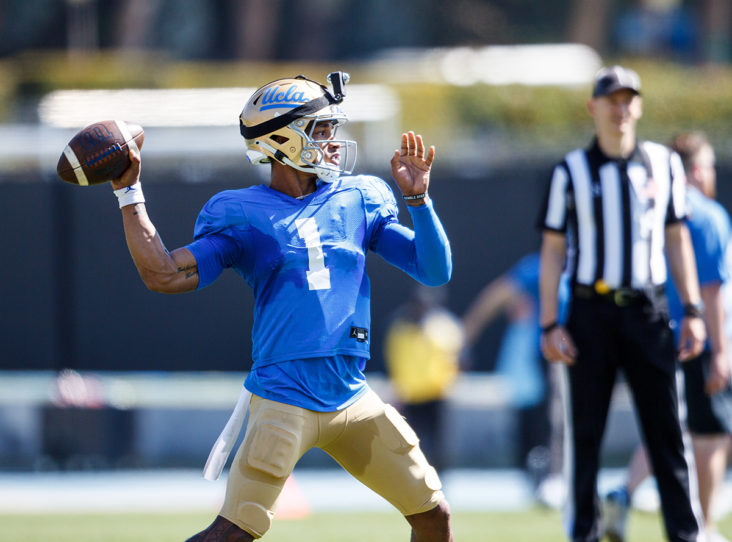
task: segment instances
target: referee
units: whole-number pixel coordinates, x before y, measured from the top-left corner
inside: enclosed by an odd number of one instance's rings
[[[566,365],[567,446],[565,457],[568,493],[564,525],[571,540],[596,542],[603,536],[596,487],[600,448],[617,371],[622,370],[630,388],[659,489],[667,537],[672,541],[697,541],[701,523],[695,480],[685,455],[676,378],[676,357],[683,361],[700,354],[706,333],[698,308],[700,296],[690,238],[684,222],[684,172],[679,156],[660,144],[636,141],[636,125],[642,114],[639,76],[633,71],[617,65],[598,71],[588,109],[594,120],[596,136],[588,148],[572,150],[553,170],[539,224],[543,231],[540,270],[540,320],[542,327],[541,347],[546,359]],[[678,346],[670,329],[664,287],[667,278],[664,250],[684,308]],[[557,288],[565,264],[571,280],[572,299],[566,327],[557,323]]]

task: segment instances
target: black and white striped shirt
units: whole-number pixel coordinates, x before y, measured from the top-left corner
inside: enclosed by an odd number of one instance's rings
[[[568,267],[573,282],[591,286],[601,279],[610,288],[641,288],[665,283],[667,276],[664,252],[665,226],[682,220],[685,216],[685,176],[680,157],[665,146],[651,142],[640,142],[627,160],[610,158],[603,153],[595,140],[589,148],[572,150],[554,169],[539,222],[540,229],[565,233],[567,239]]]

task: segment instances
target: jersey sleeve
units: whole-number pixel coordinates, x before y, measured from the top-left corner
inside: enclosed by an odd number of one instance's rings
[[[452,260],[449,242],[431,201],[421,206],[408,207],[414,228],[413,230],[399,223],[397,201],[391,188],[385,181],[377,177],[363,176],[362,189],[369,227],[369,248],[381,256],[390,263],[425,285],[436,286],[448,282],[452,271]]]
[[[372,241],[371,244],[377,241],[382,229],[386,224],[398,222],[398,215],[399,211],[396,199],[391,188],[384,180],[377,177],[369,176],[363,176],[360,186],[369,225],[369,236]]]
[[[674,224],[686,218],[687,214],[686,205],[686,178],[682,162],[680,156],[675,152],[670,152],[669,160],[670,180],[671,184],[670,189],[669,202],[666,214],[665,223],[667,225]]]
[[[242,212],[242,202],[236,196],[236,191],[224,191],[214,196],[205,204],[198,217],[194,229],[194,239],[198,239],[207,235],[220,232],[228,228],[236,226],[246,226],[246,214]]]
[[[428,201],[424,206],[408,207],[414,227],[414,231],[395,221],[385,224],[372,248],[387,261],[427,286],[439,286],[449,281],[452,271],[452,261],[451,250],[447,236],[433,207],[432,201]]]
[[[726,265],[726,254],[729,237],[729,231],[721,222],[725,218],[721,213],[715,214],[709,213],[706,222],[692,231],[692,239],[695,243],[695,256],[699,282],[701,286],[718,282],[725,282],[729,277],[729,271]],[[718,211],[713,206],[712,211]],[[725,210],[720,211],[726,214]]]
[[[241,203],[236,201],[233,197],[233,193],[226,191],[215,196],[209,200],[199,214],[194,229],[194,241],[186,246],[193,254],[197,263],[199,278],[198,289],[204,288],[216,280],[223,270],[231,266],[239,257],[243,246],[232,233],[232,228],[245,226],[245,218],[241,211]]]
[[[539,266],[539,252],[534,252],[524,256],[509,269],[506,276],[515,283],[522,291],[530,293],[533,298],[538,298]]]

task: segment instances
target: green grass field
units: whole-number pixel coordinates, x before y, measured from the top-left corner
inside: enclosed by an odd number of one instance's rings
[[[0,542],[149,542],[181,542],[210,523],[213,516],[199,513],[185,514],[118,514],[0,515]],[[409,526],[398,513],[348,513],[317,513],[304,519],[275,521],[271,529],[264,539],[270,542],[404,542],[409,540]],[[560,513],[554,511],[534,509],[524,512],[459,512],[452,514],[456,542],[563,542],[565,538],[562,533]],[[629,542],[660,542],[664,540],[659,515],[634,512],[629,523]],[[732,537],[732,515],[720,523],[720,531],[728,537]]]

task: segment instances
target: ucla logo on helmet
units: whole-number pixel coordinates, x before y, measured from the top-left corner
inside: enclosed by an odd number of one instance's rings
[[[260,111],[277,108],[294,108],[308,101],[303,91],[298,89],[297,85],[292,84],[288,87],[276,86],[266,90],[262,96]]]

